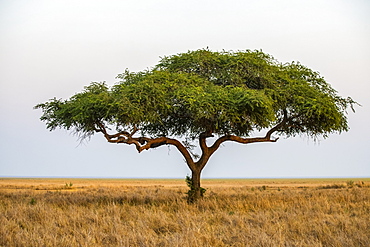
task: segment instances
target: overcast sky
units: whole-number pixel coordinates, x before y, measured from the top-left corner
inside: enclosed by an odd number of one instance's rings
[[[312,177],[370,177],[370,96],[370,0],[228,0],[198,1],[142,0],[0,0],[0,176],[107,177],[132,178],[184,178],[190,172],[179,153],[173,148],[163,147],[138,154],[133,146],[110,144],[100,135],[93,136],[89,142],[80,144],[77,137],[63,130],[49,132],[39,119],[41,110],[33,110],[33,106],[54,97],[66,99],[93,81],[106,81],[110,86],[118,81],[114,78],[127,68],[134,72],[154,66],[162,56],[208,47],[213,51],[228,50],[261,49],[283,62],[298,61],[321,74],[343,96],[350,96],[363,105],[348,115],[351,131],[314,142],[305,136],[288,139],[281,138],[278,142],[246,145],[227,143],[212,157],[203,172],[203,178]]]

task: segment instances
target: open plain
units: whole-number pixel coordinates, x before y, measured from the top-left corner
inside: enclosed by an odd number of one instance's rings
[[[207,191],[204,199],[191,205],[186,202],[187,187],[183,179],[74,179],[66,178],[44,179],[0,178],[0,246],[192,246],[370,246],[370,179],[204,179],[201,184]]]

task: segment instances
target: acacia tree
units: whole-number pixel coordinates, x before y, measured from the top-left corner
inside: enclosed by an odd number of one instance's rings
[[[76,94],[67,100],[54,99],[36,106],[44,111],[41,120],[45,121],[48,129],[53,130],[58,127],[74,131],[84,138],[97,133],[102,133],[108,142],[126,144],[135,146],[138,152],[166,145],[173,145],[182,154],[191,172],[189,199],[193,201],[202,197],[202,190],[200,186],[201,171],[222,143],[229,141],[245,144],[260,142],[275,142],[279,139],[271,135],[291,137],[302,133],[314,138],[320,136],[327,137],[329,133],[347,131],[346,109],[356,103],[350,98],[343,98],[328,84],[320,74],[296,62],[282,64],[271,56],[260,51],[212,52],[207,48],[162,58],[156,66],[145,71],[133,73],[127,70],[116,77],[121,80],[110,88],[104,83],[93,82],[81,92]],[[194,144],[199,144],[200,155],[193,154]],[[266,135],[258,137],[251,136],[257,132],[265,131]]]

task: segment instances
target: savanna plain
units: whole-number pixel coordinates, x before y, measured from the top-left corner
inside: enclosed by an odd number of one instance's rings
[[[192,246],[370,246],[370,178],[352,179],[204,179],[201,186],[207,189],[204,199],[192,204],[188,204],[186,198],[187,187],[184,180],[178,179],[147,180],[113,179],[36,179],[0,178],[0,246]]]

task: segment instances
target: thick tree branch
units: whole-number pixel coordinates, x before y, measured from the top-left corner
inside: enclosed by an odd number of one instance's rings
[[[192,170],[194,167],[194,162],[189,152],[184,145],[180,142],[178,140],[166,137],[151,138],[143,137],[132,137],[139,129],[135,127],[131,133],[124,131],[117,133],[112,135],[108,133],[105,127],[102,123],[97,123],[98,128],[95,130],[98,132],[102,132],[109,143],[124,143],[129,145],[134,144],[136,148],[139,153],[143,151],[143,150],[147,150],[151,148],[156,148],[165,145],[172,145],[176,147],[183,156]]]
[[[202,170],[209,159],[212,153],[210,153],[210,148],[207,146],[206,141],[207,138],[214,137],[214,136],[212,133],[212,131],[206,131],[202,133],[201,133],[199,137],[200,148],[201,148],[202,153],[200,158],[195,164],[197,165],[195,165],[198,170]]]
[[[200,147],[203,153],[207,151],[208,149],[208,147],[206,143],[206,138],[213,137],[214,137],[212,133],[212,131],[207,131],[202,133],[201,133],[199,137],[199,139]]]
[[[286,125],[286,124],[288,120],[288,114],[286,110],[284,108],[283,113],[283,118],[279,124],[278,124],[268,131],[265,137],[266,138],[270,139],[272,134],[277,131],[285,125]],[[274,141],[276,142],[278,139],[278,138]]]
[[[271,138],[272,134],[280,129],[286,124],[288,120],[287,111],[283,109],[283,118],[280,123],[279,123],[268,131],[264,137],[244,138],[238,136],[232,135],[227,135],[223,136],[216,140],[214,144],[209,148],[212,155],[215,151],[216,151],[223,142],[228,141],[232,141],[244,144],[260,142],[275,142],[280,138],[272,139]]]
[[[98,132],[102,132],[109,143],[120,143],[133,144],[135,145],[138,152],[141,146],[139,145],[141,144],[138,139],[137,141],[136,138],[132,138],[132,137],[138,130],[136,126],[134,128],[132,132],[130,133],[126,131],[122,131],[112,135],[107,132],[106,128],[102,123],[98,122],[97,125],[99,127],[95,130]]]
[[[142,138],[140,139],[145,140],[146,144],[140,147],[139,152],[153,148],[159,147],[163,145],[172,145],[176,147],[183,156],[189,166],[194,167],[194,162],[189,151],[187,149],[181,142],[175,139],[170,138],[166,137],[160,137],[158,138],[153,138],[155,139],[147,138]]]

